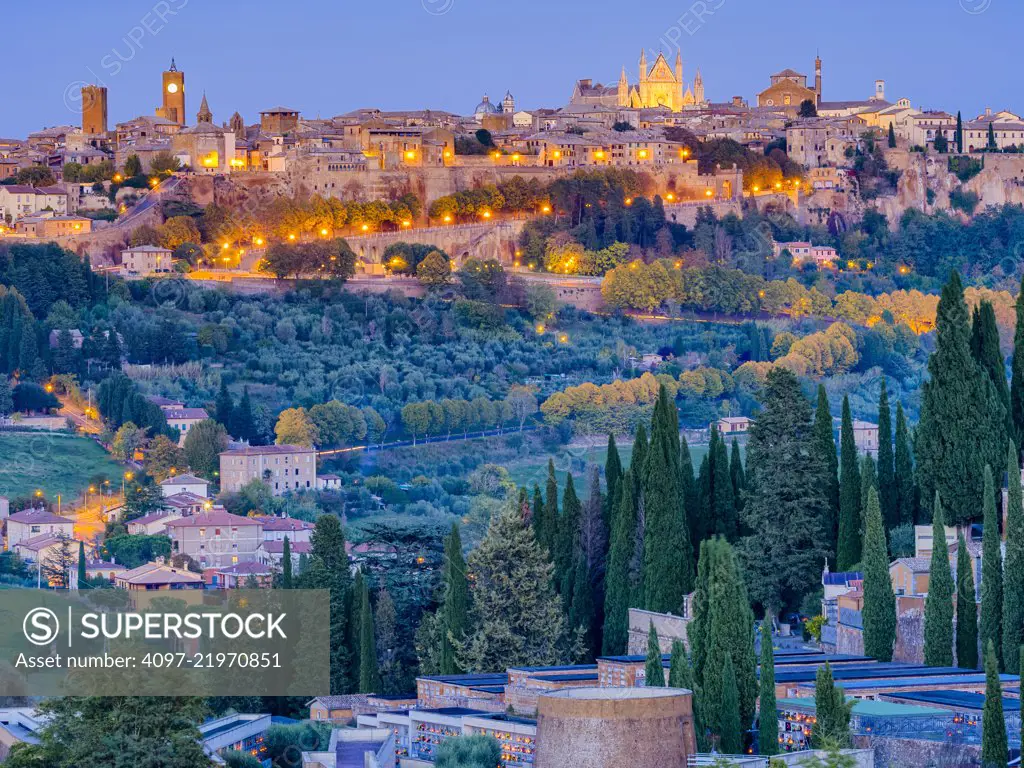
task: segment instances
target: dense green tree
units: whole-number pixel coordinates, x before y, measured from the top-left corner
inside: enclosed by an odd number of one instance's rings
[[[5,374],[0,371],[0,416],[8,416],[13,410],[13,394],[10,382]]]
[[[958,109],[956,121],[955,138],[956,150],[958,154],[963,154],[964,150],[964,139],[961,113]]]
[[[226,380],[222,376],[219,390],[215,402],[215,412],[214,419],[227,429],[231,428],[234,405],[233,400],[227,388]]]
[[[604,624],[602,651],[606,655],[616,655],[625,653],[628,641],[628,610],[635,592],[631,569],[636,549],[637,531],[636,507],[634,491],[633,469],[632,465],[622,477],[617,489],[613,510],[611,536],[606,573]]]
[[[232,408],[228,431],[238,439],[252,442],[259,437],[257,431],[248,387],[246,386],[238,404]]]
[[[693,560],[688,531],[684,518],[683,501],[679,486],[678,451],[678,426],[672,431],[671,422],[676,421],[675,406],[669,403],[666,389],[662,384],[652,420],[652,437],[643,472],[642,485],[642,500],[644,515],[643,577],[644,607],[652,611],[680,613],[684,597],[693,587],[692,564]]]
[[[844,690],[835,684],[830,665],[827,661],[816,673],[815,700],[816,721],[812,727],[811,740],[812,747],[819,749],[828,746],[847,748],[850,744],[850,736],[849,727],[851,706],[846,702]]]
[[[768,373],[763,396],[763,409],[751,431],[747,449],[747,500],[743,513],[746,526],[750,533],[740,544],[748,587],[753,598],[774,614],[787,605],[798,605],[803,596],[816,587],[821,564],[830,553],[824,527],[828,508],[827,487],[822,481],[825,471],[821,454],[813,450],[811,409],[794,374],[783,367],[775,367]]]
[[[1010,392],[1010,406],[1011,418],[1014,429],[1013,437],[1018,445],[1024,444],[1024,277],[1015,302],[1015,330],[1014,334]]]
[[[812,433],[812,450],[819,458],[822,467],[823,481],[826,488],[827,505],[824,526],[829,552],[834,554],[837,550],[840,494],[838,459],[833,428],[833,423],[826,391],[823,384],[818,384],[816,406]]]
[[[77,565],[77,581],[79,589],[83,589],[87,587],[87,578],[85,545],[83,541],[79,541]]]
[[[534,520],[534,526],[537,543],[542,547],[547,550],[548,556],[554,559],[556,534],[559,523],[558,502],[558,487],[553,460],[549,458],[545,494],[545,502],[542,517]]]
[[[742,509],[746,483],[745,478],[745,474],[742,462],[738,440],[734,438],[732,444],[729,465],[729,470],[732,482],[733,497],[736,508],[737,520]]]
[[[569,617],[571,627],[583,627],[586,632],[585,644],[592,654],[600,654],[602,645],[603,615],[608,539],[604,511],[605,506],[600,485],[600,468],[594,463],[588,470],[588,496],[583,506],[579,529],[579,540],[576,546],[575,572]]]
[[[444,739],[437,751],[435,763],[436,768],[493,768],[501,763],[502,755],[501,745],[494,737],[481,734],[451,737]]]
[[[973,574],[973,559],[968,552],[965,540],[961,531],[958,535],[957,569],[956,626],[956,649],[957,665],[962,668],[976,669],[978,665],[978,620],[975,585]]]
[[[609,432],[604,471],[605,475],[606,495],[606,524],[610,530],[611,525],[612,509],[619,483],[623,474],[623,468],[614,435]]]
[[[1008,761],[1008,739],[1002,702],[1003,698],[998,663],[993,645],[986,647],[984,666],[985,670],[986,686],[982,717],[982,743],[981,764],[983,768],[1004,768]]]
[[[1002,612],[1003,632],[1002,654],[1004,670],[1016,670],[1023,661],[1018,656],[1024,628],[1024,500],[1022,496],[1021,477],[1017,449],[1011,440],[1009,444],[1007,463],[1008,492],[1007,499],[1005,539],[1005,558],[1003,570],[1003,608]]]
[[[952,577],[946,540],[943,506],[936,492],[932,524],[932,549],[929,573],[929,590],[926,598],[924,622],[924,663],[929,666],[953,666],[953,611],[954,585]]]
[[[864,593],[863,610],[863,637],[865,654],[883,662],[891,661],[896,637],[896,603],[888,568],[889,560],[877,491],[873,487],[868,494],[866,509],[866,524],[863,553]]]
[[[381,680],[378,667],[378,660],[375,639],[375,628],[373,614],[368,589],[364,582],[360,599],[361,603],[360,638],[360,675],[358,691],[362,693],[379,693],[381,688]]]
[[[700,498],[690,450],[685,435],[680,434],[679,462],[680,466],[680,486],[682,491],[687,523],[691,545],[695,553],[703,534],[698,528],[700,516]]]
[[[888,132],[888,148],[896,148],[897,144],[896,141],[896,136],[894,128],[894,123],[890,121]]]
[[[767,618],[762,622],[759,688],[759,754],[770,756],[779,753],[779,738],[775,686],[773,642],[771,622]]]
[[[858,455],[853,433],[852,417],[848,397],[844,397],[842,411],[840,446],[840,502],[837,553],[837,568],[841,571],[851,571],[861,560],[861,480]]]
[[[737,688],[736,672],[731,658],[727,656],[723,661],[722,676],[722,689],[720,729],[718,733],[719,739],[719,748],[722,753],[736,755],[743,753],[743,729],[740,719],[739,694]]]
[[[330,648],[331,656],[330,679],[330,691],[333,696],[350,692],[352,677],[351,672],[352,664],[350,639],[347,632],[348,616],[348,606],[350,602],[350,574],[348,557],[345,551],[345,536],[339,518],[325,513],[317,519],[311,538],[309,565],[300,573],[300,586],[304,589],[328,589],[330,599]]]
[[[729,453],[724,437],[719,436],[713,450],[713,456],[709,457],[711,462],[713,495],[713,518],[715,522],[715,534],[724,536],[731,542],[736,540],[738,533],[738,522],[736,514],[736,505],[734,489],[734,480],[729,462]]]
[[[897,403],[894,459],[895,471],[894,475],[897,504],[897,517],[899,524],[903,525],[915,523],[917,519],[917,492],[914,474],[911,439],[904,412],[901,403]]]
[[[879,433],[879,444],[877,458],[877,481],[883,524],[886,530],[890,530],[899,524],[898,496],[896,487],[895,466],[893,447],[892,417],[889,405],[886,381],[883,376],[881,384],[878,419]]]
[[[961,525],[977,517],[977,500],[982,492],[984,465],[996,466],[1002,460],[1002,447],[1006,440],[1004,418],[992,380],[977,363],[971,354],[967,312],[959,275],[954,271],[943,288],[936,315],[936,347],[928,362],[930,377],[923,383],[921,414],[915,437],[915,454],[918,482],[922,499],[931,499],[937,492],[946,507],[953,511],[952,521]]]
[[[996,401],[1005,422],[1007,436],[1012,436],[1014,431],[1010,407],[1010,396],[1005,361],[1000,346],[1000,337],[993,304],[983,299],[974,310],[972,318],[970,345],[972,355],[982,370],[991,379],[996,395]]]
[[[687,656],[685,646],[682,640],[673,640],[670,661],[668,686],[674,688],[682,688],[692,691],[693,695],[691,700],[693,716],[693,723],[699,751],[707,751],[705,745],[706,740],[702,717],[701,696],[700,688],[695,678],[694,671]]]
[[[198,697],[131,697],[70,696],[45,699],[36,706],[45,724],[38,733],[39,744],[19,748],[6,763],[28,768],[74,768],[78,766],[158,766],[162,768],[208,768],[213,765],[204,748],[198,727],[207,714],[205,700]]]
[[[451,530],[444,544],[444,559],[442,575],[443,593],[442,603],[439,612],[440,651],[439,656],[440,674],[457,674],[463,671],[458,665],[456,644],[461,642],[468,628],[469,590],[466,564],[463,555],[461,538],[457,524],[453,523]]]
[[[992,643],[998,660],[1002,657],[1003,563],[993,477],[991,468],[986,465],[984,479],[983,524],[980,629],[981,647],[986,648]]]
[[[645,686],[650,687],[665,687],[665,681],[662,654],[657,633],[654,627],[653,620],[649,624],[649,629],[645,661]]]
[[[575,579],[574,567],[577,561],[582,513],[582,505],[575,491],[572,474],[568,472],[562,500],[562,510],[557,522],[554,547],[555,585],[568,608],[571,600],[572,590]]]
[[[191,471],[202,477],[212,478],[219,469],[219,454],[227,449],[228,437],[226,431],[220,423],[211,419],[206,419],[193,425],[186,434],[183,449]]]
[[[561,603],[552,585],[553,567],[538,544],[520,509],[513,504],[493,516],[483,541],[469,556],[468,567],[474,577],[470,585],[470,629],[464,642],[458,644],[458,663],[463,669],[473,672],[522,665],[549,665],[566,663],[575,653]]]

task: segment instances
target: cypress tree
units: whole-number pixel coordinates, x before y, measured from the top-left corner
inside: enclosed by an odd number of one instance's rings
[[[896,635],[896,604],[888,568],[889,563],[885,535],[877,492],[872,487],[868,494],[866,509],[866,526],[863,556],[864,579],[863,590],[863,632],[864,654],[882,662],[891,662]]]
[[[722,676],[723,683],[722,688],[721,719],[719,737],[719,748],[722,753],[737,755],[742,753],[742,741],[743,737],[740,716],[736,672],[731,657],[726,656],[723,663]]]
[[[990,644],[985,652],[985,665],[986,687],[982,720],[982,743],[981,764],[983,768],[1004,768],[1008,761],[1008,739],[1003,708],[1001,684],[994,647]]]
[[[642,493],[644,527],[643,550],[643,580],[644,606],[651,611],[679,613],[685,595],[693,589],[692,552],[689,535],[684,518],[682,498],[679,486],[678,449],[678,432],[672,432],[669,423],[674,417],[675,407],[668,405],[666,388],[662,384],[652,426],[652,439],[643,470]]]
[[[736,513],[736,505],[728,451],[724,438],[718,437],[711,460],[712,471],[713,501],[713,518],[715,522],[715,533],[724,536],[729,542],[734,542],[738,535],[738,525]]]
[[[936,492],[935,498],[932,527],[933,540],[929,576],[929,589],[925,606],[924,629],[924,663],[929,666],[953,666],[953,605],[954,585],[952,577],[946,541],[943,507]]]
[[[645,687],[665,687],[665,682],[662,655],[657,634],[652,620],[649,624],[649,630],[645,663]]]
[[[255,424],[248,387],[245,386],[239,404],[231,410],[231,424],[228,428],[231,434],[241,440],[253,441],[257,436]]]
[[[693,533],[691,539],[695,542],[700,542],[713,535],[714,531],[712,477],[711,458],[714,452],[709,448],[708,454],[703,455],[696,480],[697,511],[692,527]],[[712,431],[712,441],[716,432]]]
[[[282,580],[281,584],[283,589],[293,589],[293,566],[291,556],[291,547],[289,538],[285,535],[282,548]]]
[[[897,403],[896,418],[894,462],[895,469],[894,476],[898,524],[913,524],[917,519],[917,500],[910,435],[905,416],[901,403]]]
[[[876,470],[876,466],[874,461],[870,455],[865,455],[861,460],[861,513],[860,517],[861,523],[861,527],[860,531],[862,538],[865,530],[866,511],[867,503],[870,490],[878,491]]]
[[[997,400],[1003,411],[1005,417],[1009,420],[1009,388],[1006,375],[1005,360],[1001,352],[999,332],[993,305],[989,300],[982,300],[973,312],[970,344],[972,355],[992,382],[996,392]],[[1007,423],[1012,424],[1012,420]]]
[[[850,707],[845,700],[843,688],[835,685],[830,665],[827,661],[816,673],[815,702],[816,720],[812,728],[811,743],[815,749],[830,748],[847,748],[850,743],[849,723],[850,719]]]
[[[686,654],[685,646],[681,640],[674,640],[672,645],[668,685],[670,687],[691,690],[693,695],[691,701],[694,729],[697,739],[698,751],[706,751],[705,742],[705,732],[701,712],[701,693],[695,677],[694,671]]]
[[[562,512],[557,521],[554,550],[555,584],[567,607],[570,602],[573,584],[575,580],[574,567],[578,560],[580,522],[582,515],[582,506],[576,493],[572,474],[568,473],[562,500]]]
[[[828,509],[824,527],[827,538],[829,552],[835,554],[837,550],[840,493],[838,460],[829,403],[824,385],[819,383],[817,391],[817,401],[812,432],[812,449],[821,459],[823,476],[822,480],[827,490]]]
[[[888,148],[894,148],[897,146],[896,139],[896,135],[894,129],[894,123],[890,122],[888,132]]]
[[[717,558],[720,552],[720,540],[716,538],[704,539],[700,544],[696,580],[691,605],[692,619],[686,628],[691,650],[695,680],[701,685],[704,678],[705,663],[710,640],[710,591],[712,580],[712,574],[717,572]]]
[[[1003,566],[993,478],[991,468],[987,466],[985,470],[983,507],[984,515],[981,590],[981,606],[980,629],[981,647],[986,649],[991,642],[998,659],[1002,659]]]
[[[549,458],[545,494],[545,501],[543,515],[535,521],[535,532],[537,543],[548,552],[548,556],[555,560],[555,539],[559,519],[558,508],[558,489],[553,460]]]
[[[605,465],[606,505],[605,522],[609,529],[611,525],[612,508],[617,488],[623,473],[621,461],[615,440],[614,435],[609,432]]]
[[[381,686],[376,650],[374,620],[369,595],[369,591],[364,581],[362,590],[360,618],[360,668],[359,693],[379,693]]]
[[[1013,427],[1013,438],[1018,445],[1024,444],[1024,278],[1022,278],[1021,286],[1015,304],[1015,330],[1014,334],[1010,392],[1010,406],[1011,420]]]
[[[739,514],[742,510],[746,481],[739,448],[738,440],[734,438],[732,444],[729,467],[732,483],[733,497],[738,519]]]
[[[232,415],[234,407],[233,401],[227,387],[226,381],[222,376],[219,390],[215,402],[215,420],[227,429],[231,429],[233,425],[232,420]]]
[[[841,571],[851,570],[861,560],[861,482],[856,445],[854,440],[851,414],[848,397],[843,397],[840,448],[840,503],[837,550],[837,568]]]
[[[642,482],[643,468],[646,463],[647,455],[649,448],[649,444],[646,429],[642,423],[637,426],[632,449],[630,466],[633,470],[633,477],[635,485],[634,492],[638,494]]]
[[[633,593],[633,584],[630,574],[630,567],[635,553],[636,533],[636,511],[632,466],[623,476],[617,488],[606,574],[604,624],[602,651],[604,655],[617,655],[625,653],[628,643],[628,611]]]
[[[976,362],[970,351],[970,333],[960,277],[954,271],[943,288],[936,315],[936,347],[928,362],[929,377],[922,386],[921,414],[915,437],[915,457],[917,464],[917,477],[922,499],[931,499],[937,491],[946,508],[952,512],[950,522],[961,524],[968,522],[977,516],[977,500],[982,493],[984,465],[996,466],[1002,459],[1002,446],[1005,442],[1005,421],[991,377]]]
[[[1005,559],[1003,573],[1003,641],[1002,645],[1004,670],[1015,670],[1024,660],[1018,656],[1024,625],[1024,501],[1022,497],[1021,478],[1016,447],[1010,441],[1007,463],[1008,486],[1005,539]]]
[[[695,554],[703,533],[699,530],[700,506],[700,498],[690,450],[684,434],[680,434],[680,486],[682,490],[687,526],[690,536],[691,545]]]
[[[774,659],[771,622],[766,617],[762,623],[759,689],[759,753],[768,756],[777,754],[779,750],[779,737],[775,688]]]
[[[444,558],[442,575],[443,589],[443,601],[439,611],[440,623],[440,642],[439,665],[441,674],[458,674],[463,671],[457,661],[455,644],[462,640],[468,628],[468,613],[469,591],[466,563],[463,555],[461,538],[457,524],[453,523],[451,530],[444,543]]]
[[[958,666],[967,669],[976,669],[978,665],[978,618],[976,601],[975,584],[973,576],[973,561],[969,553],[962,533],[958,533],[957,571],[956,628],[956,653]]]
[[[351,651],[350,687],[354,691],[358,691],[361,683],[361,652],[362,634],[361,630],[362,612],[362,594],[365,588],[364,577],[361,570],[356,570],[346,601],[346,612],[348,616],[347,639],[348,647]]]
[[[986,151],[997,151],[998,147],[994,131],[994,122],[989,122],[987,136]]]
[[[84,542],[79,541],[79,547],[77,569],[77,581],[79,590],[87,588],[86,552],[85,551]]]
[[[544,513],[544,500],[539,485],[535,482],[533,490],[533,499],[531,513],[531,522],[536,536],[538,525]]]
[[[955,136],[955,141],[958,154],[962,154],[964,150],[963,131],[961,112],[958,110],[956,121]]]
[[[883,376],[881,386],[878,420],[879,432],[879,443],[877,465],[877,479],[882,518],[885,529],[890,530],[899,524],[899,516],[896,486],[892,428],[886,381]]]

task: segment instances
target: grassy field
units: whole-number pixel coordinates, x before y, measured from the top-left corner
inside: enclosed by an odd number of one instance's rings
[[[110,478],[112,483],[121,476],[122,469],[102,448],[90,439],[49,433],[20,433],[0,432],[0,495],[12,498],[28,495],[40,488],[51,501],[58,493],[69,502],[78,497],[95,476],[104,475]]]
[[[607,446],[573,446],[563,447],[559,452],[550,454],[538,454],[530,459],[512,463],[507,466],[513,481],[518,485],[532,489],[533,483],[538,483],[543,490],[547,475],[547,466],[549,459],[554,460],[556,475],[560,487],[564,484],[567,473],[571,470],[577,491],[581,496],[584,492],[586,468],[587,464],[597,464],[603,469],[607,456]],[[695,473],[708,450],[708,445],[694,445],[689,447]],[[632,443],[618,446],[619,456],[624,467],[628,467],[631,459]],[[745,448],[741,443],[741,450],[745,456]]]

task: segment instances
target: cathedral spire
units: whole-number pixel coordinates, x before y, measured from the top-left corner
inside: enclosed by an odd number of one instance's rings
[[[646,82],[648,73],[647,67],[646,50],[642,48],[639,62],[640,78],[640,82],[642,83]]]
[[[168,71],[171,72],[177,72],[176,63],[175,65],[175,60],[172,56],[170,67]]]

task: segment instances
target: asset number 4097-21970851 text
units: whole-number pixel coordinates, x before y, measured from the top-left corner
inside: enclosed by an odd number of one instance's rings
[[[276,669],[281,667],[278,653],[237,652],[195,653],[188,654],[180,652],[176,653],[147,653],[141,660],[141,665],[156,668],[247,668]]]

